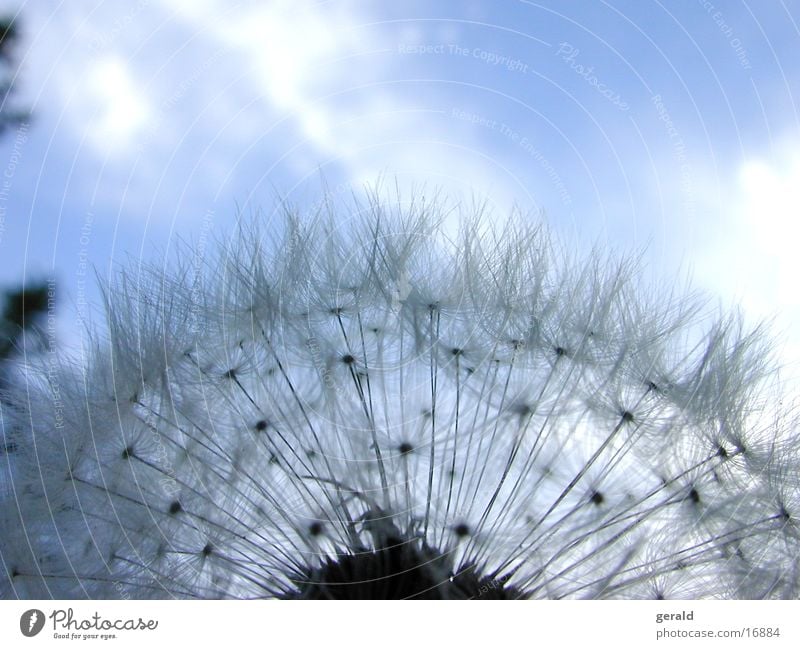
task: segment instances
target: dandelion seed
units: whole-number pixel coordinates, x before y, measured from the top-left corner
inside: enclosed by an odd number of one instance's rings
[[[448,237],[439,224],[442,207],[422,201],[392,208],[375,200],[345,225],[322,215],[305,220],[291,213],[276,231],[247,226],[200,280],[184,270],[124,274],[107,296],[108,336],[95,338],[86,367],[28,368],[24,382],[4,394],[0,454],[0,594],[5,597],[57,597],[304,598],[788,598],[800,596],[800,555],[797,426],[780,417],[765,423],[775,395],[764,333],[745,329],[736,315],[708,324],[694,298],[652,295],[634,285],[634,264],[594,255],[581,264],[560,253],[543,228],[514,221],[499,229],[465,218],[459,237]],[[51,397],[55,382],[62,399],[57,407]]]

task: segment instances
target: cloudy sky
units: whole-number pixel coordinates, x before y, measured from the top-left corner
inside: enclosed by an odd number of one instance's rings
[[[31,109],[33,119],[0,140],[0,284],[53,277],[58,281],[61,337],[74,343],[85,302],[97,303],[94,273],[107,278],[117,265],[169,255],[178,241],[229,231],[240,214],[273,210],[277,195],[308,206],[318,199],[323,184],[341,196],[382,178],[403,188],[438,187],[455,201],[486,200],[500,216],[516,206],[549,222],[562,239],[586,246],[596,243],[623,251],[643,249],[647,266],[666,279],[690,273],[695,284],[727,305],[741,305],[753,320],[773,316],[786,342],[785,359],[800,361],[800,307],[797,288],[800,203],[800,69],[800,3],[795,0],[486,0],[377,2],[352,0],[304,1],[143,0],[91,2],[1,0],[0,9],[19,20],[17,102]]]

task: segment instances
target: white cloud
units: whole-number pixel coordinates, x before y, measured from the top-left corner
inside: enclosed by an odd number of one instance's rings
[[[345,9],[332,9],[325,5],[314,4],[306,8],[302,2],[279,0],[263,5],[251,4],[230,8],[223,2],[208,0],[199,4],[182,0],[164,0],[164,4],[181,19],[239,57],[260,91],[273,107],[289,113],[299,131],[309,139],[322,154],[345,155],[351,150],[347,136],[336,134],[331,126],[334,118],[314,102],[316,93],[334,76],[341,79],[347,71],[346,66],[337,64],[336,60],[352,52],[354,45],[360,50],[368,46],[362,38],[356,42],[351,33],[359,17]]]
[[[743,165],[739,173],[738,186],[739,205],[734,207],[738,214],[735,238],[739,255],[734,249],[730,253],[730,268],[747,306],[760,313],[767,313],[774,310],[799,309],[800,301],[796,283],[800,270],[800,256],[797,251],[800,240],[800,154],[777,161],[752,160]]]
[[[778,166],[760,160],[748,162],[741,170],[740,183],[744,198],[743,210],[748,230],[747,234],[755,253],[749,269],[750,283],[757,279],[758,290],[753,291],[757,296],[766,297],[769,303],[785,308],[798,308],[800,302],[797,287],[797,278],[800,273],[800,256],[797,251],[800,240],[800,154]]]
[[[782,147],[779,153],[769,158],[753,158],[743,163],[729,185],[727,205],[717,208],[717,224],[712,246],[700,252],[696,268],[698,280],[742,307],[752,321],[758,318],[774,319],[775,328],[783,340],[783,360],[789,364],[787,378],[800,377],[800,292],[796,286],[800,273],[800,145]]]
[[[100,60],[91,64],[86,79],[86,99],[89,109],[87,113],[93,116],[89,129],[93,142],[101,149],[108,147],[117,148],[126,146],[145,125],[150,116],[150,109],[141,88],[137,88],[128,65],[121,59],[112,56]]]
[[[248,3],[228,5],[221,0],[206,0],[200,4],[185,0],[162,0],[162,4],[193,32],[230,53],[229,61],[240,61],[240,69],[232,65],[231,73],[247,75],[268,108],[288,117],[287,125],[304,146],[289,161],[298,177],[315,176],[319,166],[335,161],[355,189],[374,184],[379,177],[390,177],[406,190],[428,181],[455,195],[487,194],[508,210],[520,188],[487,158],[472,150],[460,129],[453,130],[441,117],[432,122],[435,94],[424,94],[418,99],[408,93],[408,84],[369,84],[369,80],[387,80],[380,52],[392,49],[398,36],[388,28],[375,25],[373,16],[365,15],[350,2],[322,3],[299,0],[276,0],[268,4]],[[409,65],[425,65],[424,59],[408,59]],[[258,132],[265,124],[252,124],[252,132]]]

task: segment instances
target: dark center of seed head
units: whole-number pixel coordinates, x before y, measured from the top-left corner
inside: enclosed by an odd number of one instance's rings
[[[440,552],[416,538],[410,539],[388,535],[381,546],[370,550],[360,547],[324,558],[322,563],[299,570],[292,578],[294,585],[282,595],[282,599],[359,599],[363,600],[426,599],[519,599],[527,597],[526,593],[508,584],[511,575],[483,574],[477,565],[468,564],[455,568],[451,562],[452,551]],[[452,529],[458,535],[466,535],[472,531],[462,522]]]

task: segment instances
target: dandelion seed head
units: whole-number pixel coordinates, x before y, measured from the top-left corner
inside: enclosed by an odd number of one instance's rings
[[[457,235],[440,227],[444,207],[421,201],[388,205],[374,197],[343,220],[322,213],[305,218],[288,210],[281,226],[245,224],[198,276],[186,266],[124,273],[105,290],[109,332],[92,338],[86,366],[31,367],[3,401],[17,406],[2,412],[0,547],[0,592],[7,597],[120,597],[119,583],[134,597],[425,598],[791,597],[798,592],[798,429],[790,416],[774,416],[772,367],[764,331],[747,329],[735,314],[697,321],[702,310],[695,296],[652,294],[639,288],[636,264],[595,253],[584,261],[563,252],[542,227],[515,220],[493,227],[465,217]]]

